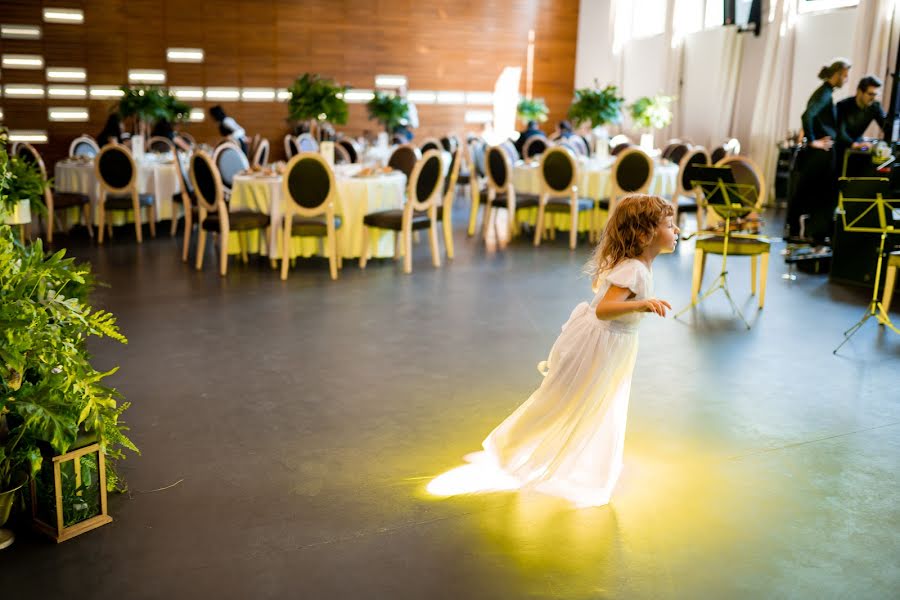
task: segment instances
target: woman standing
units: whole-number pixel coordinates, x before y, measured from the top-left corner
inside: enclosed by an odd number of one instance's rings
[[[807,142],[805,155],[801,168],[802,173],[798,183],[797,196],[788,217],[791,235],[799,235],[799,219],[801,214],[810,214],[805,234],[818,246],[824,245],[832,230],[833,215],[836,204],[836,153],[833,146],[837,135],[836,111],[832,91],[843,86],[849,75],[850,63],[845,59],[836,59],[829,65],[822,67],[817,77],[824,82],[812,95],[802,116],[802,125]]]

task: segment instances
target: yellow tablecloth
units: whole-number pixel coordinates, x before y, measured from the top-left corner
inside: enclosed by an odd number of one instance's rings
[[[351,177],[336,175],[335,180],[337,191],[336,212],[343,218],[340,230],[343,258],[359,258],[364,216],[371,212],[402,207],[405,196],[406,177],[402,173],[394,172],[389,174],[370,177]],[[249,235],[247,252],[267,255],[271,258],[281,258],[281,234],[283,223],[282,177],[259,177],[235,176],[230,204],[232,210],[242,209],[257,210],[270,215],[272,224],[267,238],[260,240],[257,234]],[[321,238],[302,238],[296,237],[292,239],[291,257],[327,256],[327,249],[323,252]],[[393,257],[394,245],[392,233],[373,230],[370,239],[370,250],[373,257]],[[229,253],[238,253],[240,249],[238,237],[233,233],[229,242]]]

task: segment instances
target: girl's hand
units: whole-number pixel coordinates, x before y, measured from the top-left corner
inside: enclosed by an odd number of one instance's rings
[[[667,301],[654,298],[651,298],[640,301],[641,308],[641,312],[652,312],[662,317],[666,317],[666,309],[671,310],[671,306]]]

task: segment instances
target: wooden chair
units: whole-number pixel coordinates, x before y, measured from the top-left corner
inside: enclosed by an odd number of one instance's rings
[[[454,136],[450,135],[450,136],[441,137],[440,142],[443,150],[451,154],[455,154],[460,145],[458,139]]]
[[[481,196],[486,193],[486,180],[485,157],[487,144],[482,138],[472,138],[467,145],[465,154],[469,169],[467,180],[470,197],[470,211],[467,232],[468,237],[475,236],[478,212]]]
[[[99,244],[103,244],[107,211],[133,211],[134,223],[137,242],[142,244],[142,211],[147,210],[151,237],[155,238],[156,212],[154,195],[139,193],[137,181],[138,171],[131,152],[124,146],[112,143],[103,147],[94,162],[95,176],[100,188],[100,195],[97,204],[98,210]]]
[[[347,138],[343,138],[336,143],[335,147],[341,146],[346,152],[349,159],[348,162],[353,163],[358,163],[362,153],[361,149],[357,143],[351,139]]]
[[[604,211],[611,213],[620,199],[626,195],[648,193],[653,178],[654,164],[651,158],[638,146],[629,146],[618,153],[610,174],[610,196],[597,201],[595,209],[594,228],[596,238],[602,230],[601,224]]]
[[[673,149],[683,144],[682,140],[675,138],[669,140],[664,148],[661,153],[661,158],[669,159],[671,153]]]
[[[334,143],[334,160],[335,164],[348,164],[352,163],[350,155],[347,151],[345,147],[339,143]]]
[[[99,153],[100,149],[98,144],[94,138],[88,135],[83,134],[72,141],[69,147],[69,157],[83,156],[94,157]]]
[[[262,138],[259,133],[253,135],[248,144],[248,156],[253,157],[255,156],[258,147]]]
[[[185,131],[180,131],[176,134],[185,141],[189,147],[193,149],[197,146],[196,140],[193,135]]]
[[[684,143],[680,143],[671,149],[667,158],[674,164],[680,165],[684,157],[689,151],[691,147],[689,144]]]
[[[630,148],[635,147],[635,145],[628,142],[624,142],[626,143],[621,143],[611,147],[612,148],[610,152],[611,156],[617,156],[626,150]]]
[[[418,163],[422,156],[418,148],[410,144],[402,144],[394,149],[388,160],[387,166],[404,173],[409,181],[415,167]]]
[[[153,136],[148,139],[145,147],[148,152],[161,153],[170,153],[175,154],[176,148],[173,142],[169,138],[160,136]]]
[[[226,197],[230,197],[234,177],[249,168],[249,162],[247,157],[239,146],[233,142],[228,142],[217,147],[212,157],[220,174],[222,184]]]
[[[697,221],[697,231],[703,229],[704,215],[697,198],[701,192],[693,187],[689,178],[689,168],[693,165],[712,165],[710,156],[706,149],[701,146],[694,146],[684,155],[679,165],[679,171],[675,193],[671,199],[675,212],[674,222],[679,223],[681,215],[691,213],[695,214]]]
[[[724,145],[720,145],[714,149],[711,153],[711,157],[712,165],[720,161],[725,158],[729,154],[727,150]]]
[[[757,294],[757,266],[759,261],[759,292],[758,303],[760,310],[764,307],[767,279],[767,273],[771,244],[767,239],[746,233],[736,232],[729,235],[728,255],[733,256],[749,256],[751,260],[751,294]],[[748,157],[738,156],[730,156],[718,162],[715,166],[729,166],[733,170],[735,183],[751,185],[756,189],[757,195],[756,208],[764,205],[766,194],[766,187],[763,174]],[[696,303],[699,293],[705,268],[705,257],[709,254],[722,254],[724,250],[724,236],[714,233],[709,235],[703,235],[697,238],[695,246],[695,256],[692,280],[692,302]],[[700,208],[707,214],[707,224],[712,220],[712,212],[708,208],[703,196],[699,195]]]
[[[589,155],[588,145],[582,137],[578,135],[574,135],[564,140],[570,145],[571,145],[575,152],[576,156],[585,156],[585,157]]]
[[[262,167],[268,164],[270,145],[268,140],[262,137],[258,142],[255,150],[252,154],[253,157],[252,162],[252,166],[257,167]]]
[[[198,207],[198,219],[199,227],[195,266],[197,270],[202,270],[207,232],[212,232],[218,236],[219,252],[219,271],[221,276],[227,275],[228,259],[228,244],[230,231],[235,231],[242,235],[246,231],[269,228],[270,216],[259,212],[245,210],[230,212],[219,170],[211,157],[203,151],[197,151],[191,156],[190,177]],[[247,262],[246,254],[242,252],[242,259]]]
[[[436,138],[427,138],[420,147],[420,151],[423,155],[430,150],[442,150],[443,148],[440,140]]]
[[[882,300],[882,306],[885,313],[889,312],[894,291],[898,267],[900,269],[900,251],[893,251],[888,256],[886,275]]]
[[[462,147],[457,147],[456,151],[451,154],[451,163],[448,174],[444,179],[442,199],[437,209],[437,220],[441,221],[446,253],[449,260],[454,258],[453,230],[452,225],[452,213],[453,205],[456,194],[456,185],[461,165],[464,160],[464,153]]]
[[[315,138],[309,133],[304,133],[297,136],[296,141],[298,152],[319,152],[319,145]]]
[[[183,161],[178,158],[177,163],[181,180],[181,191],[173,196],[173,217],[170,231],[170,235],[174,236],[177,230],[177,216],[174,212],[174,205],[182,205],[184,224],[182,254],[182,262],[188,262],[189,248],[193,227],[197,222],[198,218],[197,207],[194,190],[190,177],[189,170],[189,166]]]
[[[579,198],[577,184],[578,168],[574,152],[561,146],[554,146],[542,154],[540,169],[542,190],[539,200],[538,213],[534,236],[534,245],[539,246],[545,230],[545,213],[558,214],[567,212],[570,216],[570,232],[569,241],[570,249],[575,249],[577,244],[578,224],[579,213],[593,211],[595,202],[590,198]]]
[[[535,157],[541,156],[546,150],[552,146],[552,144],[544,135],[536,135],[527,139],[522,149],[522,158],[527,161]]]
[[[48,243],[52,243],[53,237],[55,214],[56,210],[67,210],[74,207],[80,207],[83,220],[90,236],[93,237],[93,233],[90,198],[86,194],[70,192],[54,192],[51,185],[46,185],[44,193],[44,201],[47,213],[47,227],[46,234]],[[39,152],[30,143],[20,142],[15,147],[13,151],[15,156],[38,167],[43,181],[48,181],[46,168]]]
[[[511,239],[515,235],[518,229],[518,222],[516,216],[517,210],[523,208],[536,208],[539,203],[539,195],[529,193],[517,193],[513,185],[513,176],[509,150],[504,143],[500,145],[489,147],[485,158],[487,181],[487,200],[485,204],[483,219],[482,236],[486,240],[489,229],[492,225],[496,228],[496,215],[493,209],[503,208],[507,210],[509,225],[509,234]],[[497,230],[498,240],[501,236]]]
[[[510,163],[513,164],[520,159],[519,153],[514,143],[510,140],[506,140],[499,145],[507,154]]]
[[[293,157],[286,166],[283,181],[283,198],[285,198],[282,243],[281,279],[286,281],[289,268],[292,237],[323,237],[328,250],[330,273],[333,280],[338,278],[338,270],[342,265],[343,250],[340,238],[341,217],[335,215],[335,204],[337,193],[333,172],[320,154],[313,152],[304,152]],[[335,144],[336,149],[341,147]]]
[[[289,160],[294,156],[299,153],[299,148],[297,144],[296,138],[290,134],[286,134],[284,137],[284,143],[285,157]]]
[[[609,147],[612,148],[625,144],[629,145],[633,145],[633,141],[627,136],[623,134],[619,134],[612,137],[609,142]]]
[[[433,263],[434,267],[440,267],[440,258],[437,234],[437,203],[442,189],[443,169],[440,150],[429,150],[416,164],[408,181],[406,201],[402,209],[387,210],[368,214],[364,218],[364,224],[359,263],[361,269],[365,269],[368,260],[369,248],[369,228],[386,229],[395,231],[395,238],[402,242],[394,247],[401,246],[404,262],[404,273],[412,273],[412,232],[428,228]]]

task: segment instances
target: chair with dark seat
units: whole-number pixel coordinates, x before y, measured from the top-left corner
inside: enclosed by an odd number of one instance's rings
[[[522,149],[522,158],[527,161],[533,158],[540,156],[552,145],[546,137],[542,135],[535,135],[527,139]]]
[[[130,151],[125,146],[118,144],[108,144],[102,148],[94,162],[95,176],[100,186],[100,195],[97,203],[99,232],[98,243],[103,244],[107,211],[133,211],[134,222],[137,242],[142,244],[142,212],[147,210],[151,237],[155,237],[156,211],[154,195],[148,194],[140,194],[137,185],[138,170]]]
[[[88,135],[81,135],[73,140],[70,144],[69,149],[69,156],[72,157],[81,156],[94,157],[98,154],[100,149],[98,144],[94,138]]]
[[[221,145],[214,150],[213,159],[220,174],[222,184],[226,197],[230,197],[234,177],[249,168],[249,162],[247,157],[238,145],[232,142]]]
[[[684,155],[679,165],[679,171],[675,195],[671,199],[675,209],[674,221],[679,224],[681,215],[693,213],[697,219],[697,227],[698,231],[704,227],[704,216],[697,197],[701,192],[691,184],[689,168],[694,165],[712,165],[707,149],[701,146],[694,146]]]
[[[539,195],[529,193],[517,193],[513,185],[512,167],[508,148],[505,143],[498,146],[488,147],[485,161],[486,167],[487,183],[485,209],[484,207],[482,234],[485,241],[491,225],[495,228],[498,240],[504,239],[496,229],[496,214],[493,209],[503,208],[507,210],[509,225],[508,232],[511,239],[518,231],[517,210],[524,208],[536,208],[539,203]]]
[[[290,134],[286,134],[284,137],[284,145],[285,155],[288,160],[294,156],[299,153],[299,148],[297,144],[296,138]]]
[[[520,159],[519,153],[513,141],[509,140],[506,140],[499,145],[507,154],[510,163],[513,164]]]
[[[666,145],[663,149],[660,156],[664,159],[668,159],[673,149],[683,143],[679,138],[673,138],[668,141]]]
[[[334,164],[349,164],[352,162],[349,154],[345,148],[341,144],[336,143],[333,147],[334,157]]]
[[[667,159],[668,158],[672,163],[680,165],[682,160],[689,150],[690,150],[691,146],[685,143],[679,143],[670,149]]]
[[[218,236],[219,258],[219,271],[221,276],[227,275],[229,233],[233,231],[241,233],[249,231],[268,228],[270,224],[270,216],[263,213],[246,210],[230,212],[219,170],[211,157],[203,151],[197,151],[192,155],[190,165],[190,178],[198,208],[198,219],[199,227],[195,267],[201,271],[205,252],[207,231]]]
[[[358,163],[361,155],[361,150],[358,144],[354,140],[347,138],[343,138],[336,143],[336,147],[341,146],[346,152],[350,163]]]
[[[617,145],[613,146],[610,152],[611,156],[617,156],[626,150],[635,146],[629,142],[624,142]]]
[[[281,280],[287,279],[291,257],[291,241],[293,237],[310,237],[323,238],[329,260],[330,275],[333,280],[338,278],[338,270],[342,265],[343,250],[340,237],[341,218],[335,214],[337,195],[333,172],[320,154],[312,152],[303,152],[292,158],[286,166],[282,186],[282,194],[285,198],[281,258]],[[335,149],[342,147],[335,144]]]
[[[576,156],[583,156],[587,157],[589,153],[588,145],[582,137],[578,135],[574,135],[566,138],[566,142],[571,145],[575,152]]]
[[[404,173],[409,180],[416,165],[422,156],[418,148],[410,144],[402,144],[394,149],[389,158],[387,165],[393,169]]]
[[[181,185],[181,191],[175,194],[172,199],[173,203],[173,214],[170,235],[174,236],[177,230],[177,224],[178,220],[175,211],[175,205],[181,205],[182,207],[184,222],[184,237],[182,251],[182,262],[188,262],[189,246],[193,228],[197,221],[198,216],[196,201],[194,195],[194,189],[190,179],[189,168],[189,163],[178,158],[177,163],[179,170]]]
[[[262,138],[260,134],[258,133],[253,135],[249,142],[247,152],[248,157],[254,157],[256,153],[258,147]]]
[[[453,205],[456,194],[456,185],[461,165],[463,161],[463,149],[457,146],[457,150],[451,154],[451,163],[447,175],[444,179],[442,198],[437,208],[437,218],[442,224],[442,228],[446,251],[448,259],[452,260],[454,256],[453,234],[452,223],[452,213]]]
[[[401,241],[400,247],[404,260],[404,273],[412,273],[412,234],[414,230],[428,229],[433,263],[434,267],[440,267],[440,258],[437,233],[437,205],[442,191],[443,169],[440,150],[429,150],[416,164],[408,180],[406,201],[402,209],[388,210],[367,214],[364,218],[364,225],[360,255],[360,268],[365,269],[368,260],[370,228],[393,230]]]
[[[598,200],[595,215],[594,231],[598,237],[602,229],[602,224],[604,212],[608,214],[612,212],[620,199],[629,194],[647,194],[653,178],[654,164],[651,158],[638,146],[630,146],[619,153],[612,167],[610,178],[611,193],[609,197]]]
[[[197,145],[196,141],[193,135],[185,131],[180,131],[176,134],[192,149],[195,148]]]
[[[436,138],[427,138],[420,147],[420,151],[423,155],[430,150],[442,150],[443,148],[440,140]]]
[[[172,153],[174,156],[176,149],[174,143],[169,138],[160,136],[153,136],[148,139],[146,145],[147,152],[160,153]]]
[[[713,150],[711,154],[711,164],[715,164],[723,159],[728,155],[728,151],[724,145],[720,145]]]
[[[46,234],[48,243],[52,243],[55,214],[56,210],[67,210],[74,207],[80,207],[84,223],[90,236],[93,237],[93,229],[91,219],[91,204],[89,196],[85,194],[70,192],[54,192],[52,184],[45,186],[44,195],[44,201],[47,213],[47,229]],[[14,155],[24,161],[37,166],[44,182],[48,181],[46,169],[40,153],[30,143],[20,142],[15,146]]]
[[[257,167],[264,167],[269,161],[269,155],[270,145],[268,139],[262,137],[257,144],[255,150],[252,154],[253,157],[252,162],[252,166]]]
[[[542,192],[539,199],[538,213],[534,236],[534,245],[539,246],[545,231],[545,216],[548,212],[552,215],[563,213],[570,216],[569,224],[570,228],[569,245],[574,250],[577,244],[578,218],[580,213],[593,211],[595,202],[589,198],[580,198],[578,194],[577,181],[578,169],[574,152],[562,146],[554,146],[543,153],[540,169]]]
[[[459,146],[459,142],[455,136],[445,136],[440,139],[441,146],[444,151],[454,154]]]
[[[296,141],[297,147],[299,152],[319,152],[319,145],[315,138],[309,133],[304,133],[297,136]]]
[[[751,260],[751,294],[757,294],[757,263],[759,258],[759,309],[764,308],[768,266],[771,244],[769,240],[752,234],[738,233],[730,233],[727,253],[733,256],[749,256]],[[727,156],[715,165],[731,167],[736,183],[752,186],[756,193],[755,207],[759,209],[765,204],[766,188],[764,177],[755,164],[750,158],[742,156]],[[724,254],[724,236],[716,232],[696,238],[692,283],[692,302],[696,303],[699,293],[705,268],[705,259],[708,254]],[[706,225],[714,227],[719,226],[713,211],[709,209],[703,196],[699,195],[700,208],[706,213]]]
[[[486,191],[486,180],[485,157],[487,144],[482,138],[474,138],[469,141],[467,148],[468,152],[467,159],[469,166],[469,172],[466,183],[469,187],[470,205],[469,223],[466,234],[470,237],[475,235],[478,211],[481,195]]]

